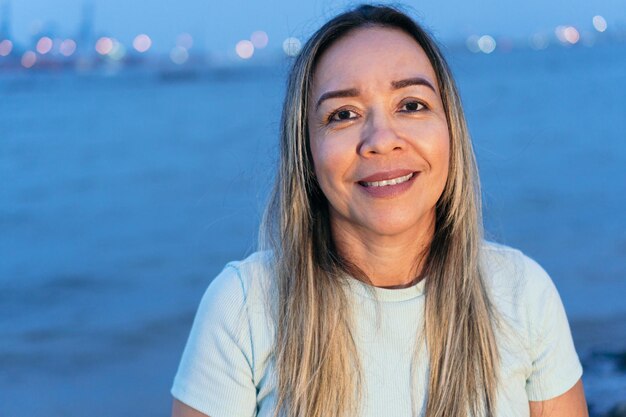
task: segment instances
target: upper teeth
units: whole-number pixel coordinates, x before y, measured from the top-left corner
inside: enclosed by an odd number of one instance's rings
[[[368,187],[378,187],[399,184],[407,181],[413,176],[413,172],[409,174],[404,176],[391,179],[387,180],[371,182],[363,182],[364,185]]]

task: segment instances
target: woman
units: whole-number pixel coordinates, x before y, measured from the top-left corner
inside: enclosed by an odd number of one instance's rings
[[[407,16],[389,7],[362,6],[331,20],[309,39],[292,67],[283,111],[280,166],[261,235],[269,250],[228,265],[209,287],[200,307],[172,389],[174,397],[173,416],[394,416],[462,417],[469,416],[587,416],[579,364],[561,302],[550,279],[536,263],[515,250],[482,241],[479,191],[475,162],[456,89],[445,61],[429,36]]]

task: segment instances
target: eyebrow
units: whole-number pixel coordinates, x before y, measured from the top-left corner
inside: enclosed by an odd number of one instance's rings
[[[354,88],[349,89],[330,91],[323,93],[318,100],[316,106],[316,110],[320,108],[321,103],[325,100],[334,98],[357,97],[360,93],[359,89]]]
[[[395,90],[403,88],[410,86],[418,85],[425,86],[429,88],[434,92],[436,92],[435,87],[431,83],[431,82],[424,78],[420,77],[415,77],[396,81],[392,81],[391,84],[393,89]]]
[[[322,94],[315,105],[316,110],[320,108],[321,103],[326,100],[336,98],[357,97],[360,93],[359,89],[354,88],[329,91]],[[420,77],[414,77],[406,79],[391,82],[391,86],[393,90],[397,90],[411,86],[418,85],[429,87],[434,92],[436,92],[435,87],[427,79]]]

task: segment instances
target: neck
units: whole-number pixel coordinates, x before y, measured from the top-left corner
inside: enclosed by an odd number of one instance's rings
[[[372,285],[384,288],[404,288],[412,285],[420,280],[426,257],[434,232],[434,219],[425,227],[396,235],[378,235],[369,231],[365,231],[352,228],[331,220],[331,227],[333,239],[339,255],[364,273],[369,279]]]

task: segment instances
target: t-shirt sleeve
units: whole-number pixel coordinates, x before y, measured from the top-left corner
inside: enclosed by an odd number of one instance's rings
[[[582,374],[582,367],[575,349],[569,325],[561,299],[554,284],[546,272],[533,260],[526,258],[526,271],[529,288],[528,310],[529,324],[530,348],[532,363],[530,373],[526,381],[526,389],[529,401],[544,401],[558,396],[569,390],[580,378]]]
[[[201,301],[171,390],[172,395],[181,402],[211,417],[254,416],[256,409],[256,388],[254,382],[252,344],[243,286],[237,268],[229,264],[210,284]]]

